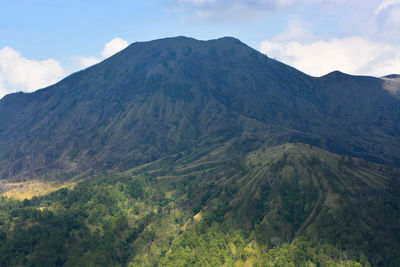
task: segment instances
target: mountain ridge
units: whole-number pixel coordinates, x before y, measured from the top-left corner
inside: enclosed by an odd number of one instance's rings
[[[0,153],[1,177],[16,178],[25,176],[46,174],[46,168],[65,171],[92,168],[96,166],[110,166],[122,169],[154,160],[164,156],[216,140],[227,142],[248,143],[241,148],[252,149],[263,143],[305,142],[337,152],[365,158],[374,161],[400,165],[400,157],[395,149],[400,149],[398,141],[400,110],[400,101],[384,89],[386,81],[371,77],[358,77],[335,72],[319,78],[309,76],[289,66],[269,58],[235,39],[229,37],[208,41],[198,41],[192,38],[179,37],[132,44],[124,50],[98,64],[73,74],[54,85],[30,94],[11,94],[0,100]]]

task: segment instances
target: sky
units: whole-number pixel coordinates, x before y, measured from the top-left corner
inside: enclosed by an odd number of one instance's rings
[[[313,76],[321,76],[335,70],[356,75],[381,76],[394,73],[400,73],[400,0],[112,0],[0,0],[0,98],[6,94],[18,91],[31,92],[50,85],[75,72],[97,63],[135,42],[177,36],[187,36],[202,40],[214,39],[226,36],[234,37],[272,58],[279,60]]]

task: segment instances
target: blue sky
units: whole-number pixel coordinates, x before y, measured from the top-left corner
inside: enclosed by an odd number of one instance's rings
[[[295,67],[311,75],[320,76],[337,69],[347,73],[379,76],[392,73],[400,73],[400,0],[225,0],[115,0],[111,1],[97,0],[76,1],[72,0],[0,0],[0,96],[15,91],[32,91],[51,84],[74,72],[104,59],[133,42],[183,35],[205,40],[228,36],[236,37],[261,52]]]

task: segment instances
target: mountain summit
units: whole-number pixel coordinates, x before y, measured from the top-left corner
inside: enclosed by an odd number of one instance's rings
[[[386,79],[346,75],[337,71],[320,78],[311,77],[291,67],[269,58],[236,39],[229,37],[202,42],[185,36],[132,44],[124,50],[96,65],[73,74],[53,86],[30,93],[16,93],[5,96],[0,102],[0,177],[14,179],[45,175],[73,174],[80,170],[112,168],[122,170],[178,153],[212,145],[230,144],[238,154],[256,149],[262,144],[269,146],[290,142],[308,143],[338,153],[350,155],[378,162],[400,166],[400,98],[386,89],[388,83],[392,88],[394,84]]]

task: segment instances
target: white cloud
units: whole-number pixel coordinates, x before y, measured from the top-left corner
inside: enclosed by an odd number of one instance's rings
[[[400,43],[400,3],[399,1],[399,5],[392,5],[386,9],[382,11],[377,15],[377,19],[379,22],[378,27],[379,25],[379,32],[384,39],[393,42]]]
[[[72,57],[73,61],[77,63],[80,67],[86,68],[98,63],[102,60],[99,59],[94,57],[87,57],[75,56],[77,57]]]
[[[341,12],[344,8],[351,9],[353,13],[355,10],[351,8],[356,5],[364,7],[366,5],[375,7],[380,0],[158,0],[166,6],[168,10],[183,15],[184,21],[189,21],[207,19],[224,20],[253,19],[261,16],[267,14],[289,10],[294,11],[294,10],[298,11],[307,6],[313,9],[320,9],[329,12],[335,10]],[[358,13],[362,8],[358,8]]]
[[[128,42],[118,37],[117,37],[106,43],[103,50],[101,54],[102,58],[93,57],[88,57],[76,56],[72,58],[79,66],[79,67],[86,68],[98,63],[103,60],[115,54],[124,49],[128,46]]]
[[[0,99],[6,94],[17,91],[27,91],[29,92],[48,86],[57,82],[64,76],[64,71],[59,62],[53,59],[48,59],[40,61],[38,60],[32,60],[24,57],[16,50],[10,47],[3,47],[0,51]]]
[[[126,48],[128,46],[128,42],[118,37],[116,37],[109,42],[105,44],[102,54],[103,58],[107,58]]]
[[[400,0],[385,0],[376,8],[375,13],[379,13],[384,10],[388,8],[393,5],[400,3]]]
[[[66,75],[60,63],[54,59],[36,60],[26,58],[13,48],[9,47],[3,47],[0,51],[0,98],[9,93],[19,91],[30,92],[53,84],[57,82]],[[86,68],[98,63],[102,60],[115,54],[128,46],[128,42],[118,37],[106,43],[101,54],[102,58],[92,57],[87,57],[77,56],[71,58],[80,67]]]
[[[168,10],[172,12],[181,14],[184,21],[189,21],[209,19],[222,20],[226,20],[251,19],[256,18],[263,14],[286,8],[296,2],[295,0],[163,0],[159,0],[166,5]]]
[[[357,4],[357,5],[362,4],[373,5],[375,6],[381,2],[381,0],[159,0],[170,9],[180,11],[187,10],[193,8],[203,8],[212,9],[225,7],[226,9],[230,9],[231,6],[234,6],[239,4],[243,7],[249,9],[259,9],[261,8],[268,11],[302,6],[303,5],[315,5],[326,6],[330,8],[336,7],[341,8],[339,7],[345,6]],[[386,0],[385,7],[394,3],[391,2],[396,2],[399,0]]]
[[[281,61],[313,76],[320,76],[335,70],[339,70],[347,73],[354,74],[380,76],[400,71],[400,46],[392,45],[371,40],[358,36],[354,36],[343,38],[318,39],[314,36],[306,29],[302,30],[291,26],[281,35],[269,40],[263,41],[260,46],[260,51],[271,57]],[[306,39],[296,38],[296,32],[305,32],[310,36]]]
[[[231,7],[239,4],[244,8],[253,8],[257,7],[272,8],[279,8],[286,7],[296,2],[295,0],[169,0],[165,1],[170,8],[176,8],[181,10],[185,9],[194,8],[207,8],[211,9],[214,8],[219,8],[224,6],[229,9]]]
[[[275,42],[289,42],[294,40],[299,41],[311,41],[315,39],[316,39],[312,32],[309,28],[309,25],[308,25],[298,17],[295,17],[289,21],[287,26],[285,30],[281,34],[274,38]]]

